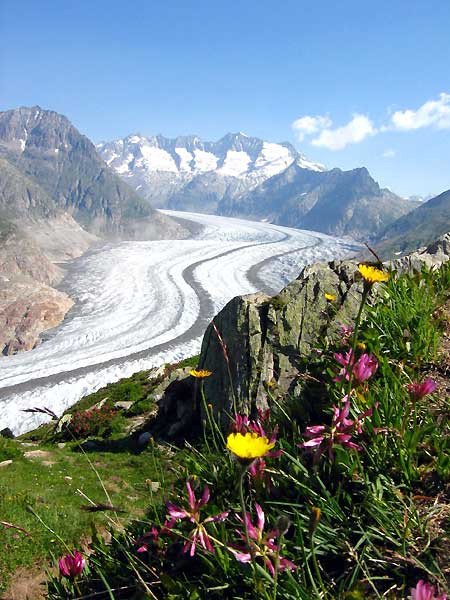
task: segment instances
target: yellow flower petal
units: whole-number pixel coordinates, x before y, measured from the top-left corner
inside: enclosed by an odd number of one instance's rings
[[[260,436],[256,433],[252,432],[248,432],[244,435],[240,433],[233,433],[227,436],[227,448],[237,457],[244,460],[251,460],[265,456],[275,445],[275,442],[271,442],[265,437]]]
[[[360,273],[366,282],[372,285],[377,282],[384,282],[388,281],[390,276],[389,273],[383,271],[377,268],[370,265],[361,264],[357,267]]]
[[[324,296],[326,300],[332,302],[336,300],[337,298],[337,296],[335,294],[325,293]]]
[[[190,371],[190,375],[196,378],[205,378],[210,376],[211,374],[212,376],[212,371],[206,370],[207,369],[202,369],[196,370],[198,369],[193,369]]]

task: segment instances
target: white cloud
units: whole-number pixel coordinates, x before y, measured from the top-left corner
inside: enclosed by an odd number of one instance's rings
[[[371,120],[366,115],[355,114],[351,120],[344,126],[334,129],[323,129],[318,137],[312,140],[312,145],[320,147],[324,147],[330,150],[340,150],[351,144],[359,143],[368,137],[376,134],[377,132]]]
[[[328,127],[331,127],[332,123],[331,119],[327,116],[305,116],[296,120],[292,123],[292,127],[296,133],[299,141],[303,141],[304,138],[308,135],[312,135]]]
[[[450,94],[444,92],[439,95],[438,99],[427,101],[416,110],[408,109],[394,111],[381,126],[376,126],[368,116],[360,114],[354,114],[352,118],[346,125],[332,129],[333,123],[330,117],[321,115],[300,117],[292,123],[292,127],[296,134],[299,141],[303,141],[307,137],[314,138],[309,142],[316,147],[323,147],[333,151],[342,149],[351,144],[360,143],[368,137],[388,132],[398,132],[414,130],[429,127],[433,127],[437,129],[450,129]],[[396,151],[388,149],[381,155],[385,158],[391,158],[396,155]],[[390,107],[388,114],[392,111]]]
[[[441,93],[438,100],[430,100],[426,102],[416,110],[409,109],[402,111],[397,111],[392,114],[390,124],[392,128],[403,131],[414,130],[433,126],[439,129],[450,129],[450,94],[445,93]]]

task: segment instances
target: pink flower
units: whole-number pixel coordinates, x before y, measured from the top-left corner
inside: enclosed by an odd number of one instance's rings
[[[279,536],[279,532],[275,529],[269,531],[264,534],[265,516],[260,504],[255,503],[255,507],[257,515],[257,522],[255,526],[252,522],[249,513],[244,513],[244,518],[250,540],[251,548],[246,547],[241,550],[230,548],[229,549],[238,561],[246,564],[252,560],[252,555],[255,557],[261,557],[267,569],[273,577],[275,574],[275,562],[278,558],[279,571],[283,571],[287,569],[292,570],[297,569],[296,565],[286,558],[279,556],[279,548],[275,543],[275,539]],[[237,531],[241,539],[247,544],[247,540],[245,532]],[[242,523],[242,518],[238,516],[239,519]]]
[[[250,418],[246,415],[237,414],[233,422],[232,421],[231,431],[234,433],[240,433],[244,435],[249,429]]]
[[[261,437],[266,437],[271,442],[275,442],[277,434],[277,427],[274,428],[272,432],[268,432],[267,429],[268,421],[270,417],[270,410],[268,409],[264,411],[258,409],[258,415],[256,419],[252,420],[246,415],[237,414],[233,422],[232,421],[231,431],[235,433],[240,433],[244,435],[248,432],[256,433]]]
[[[350,403],[348,396],[344,396],[342,408],[333,406],[333,416],[331,426],[321,425],[308,426],[305,431],[304,436],[311,439],[299,445],[299,447],[315,449],[315,460],[318,460],[323,453],[327,451],[331,461],[334,457],[333,448],[335,444],[360,451],[361,447],[350,439],[355,433],[362,434],[362,429],[361,422],[364,418],[372,415],[374,409],[369,409],[363,413],[355,420],[349,419]]]
[[[372,377],[378,368],[378,361],[373,355],[365,353],[361,355],[359,359],[355,362],[352,348],[344,354],[335,352],[334,357],[337,362],[343,366],[343,367],[339,373],[334,379],[334,381],[350,381],[350,374],[355,383],[363,383]]]
[[[69,554],[64,556],[60,558],[58,562],[60,575],[70,579],[74,579],[76,577],[81,574],[85,566],[85,561],[81,553],[75,550],[73,554]]]
[[[361,383],[365,382],[372,377],[378,368],[378,362],[376,358],[372,355],[365,353],[361,355],[361,356],[356,363],[353,368],[353,377],[356,382]]]
[[[165,503],[168,510],[168,520],[165,524],[165,530],[172,530],[176,522],[180,520],[188,520],[195,525],[194,529],[188,534],[188,540],[184,545],[183,552],[188,552],[192,557],[195,553],[197,544],[199,544],[207,551],[214,552],[213,546],[205,528],[205,523],[222,521],[228,517],[229,512],[224,512],[212,517],[201,520],[200,515],[200,511],[208,502],[210,498],[210,492],[208,486],[205,486],[201,499],[197,500],[190,482],[188,481],[186,485],[188,493],[188,509],[182,508],[170,502]]]
[[[342,323],[340,327],[341,339],[342,345],[343,345],[347,344],[349,340],[352,335],[354,330],[353,326],[348,326],[343,324]]]
[[[431,379],[427,379],[422,382],[414,382],[408,385],[407,389],[413,400],[419,400],[427,395],[432,393],[436,390],[437,386],[436,382]]]
[[[147,551],[150,545],[157,543],[159,539],[159,534],[158,529],[154,526],[152,526],[151,530],[139,538],[135,543],[139,546],[137,550],[138,553],[142,553]]]
[[[411,588],[411,600],[447,600],[447,595],[444,593],[436,596],[435,594],[437,593],[435,587],[429,583],[422,580],[419,580],[415,588]]]

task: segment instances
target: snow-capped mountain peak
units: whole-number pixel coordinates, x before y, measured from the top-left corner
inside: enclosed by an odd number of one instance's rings
[[[282,172],[295,162],[302,168],[317,171],[325,168],[308,160],[297,152],[290,143],[273,143],[239,132],[227,134],[215,142],[204,141],[196,135],[180,136],[172,139],[159,135],[147,137],[140,134],[132,134],[122,139],[107,143],[98,144],[97,149],[107,164],[130,183],[140,194],[150,199],[155,206],[167,206],[171,197],[187,186],[199,189],[208,188],[208,194],[240,194],[255,188],[266,180]]]

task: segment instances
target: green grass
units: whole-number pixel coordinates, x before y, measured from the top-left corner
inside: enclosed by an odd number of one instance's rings
[[[58,535],[70,547],[79,546],[79,539],[86,539],[91,535],[93,526],[103,531],[111,524],[110,515],[117,521],[113,513],[106,512],[88,513],[79,508],[89,503],[77,492],[78,488],[96,503],[108,503],[103,484],[113,503],[124,511],[118,515],[119,530],[129,520],[144,515],[150,503],[164,495],[165,487],[172,478],[168,470],[171,462],[165,453],[153,447],[140,454],[133,454],[133,445],[123,432],[132,417],[151,412],[155,407],[151,392],[161,380],[149,380],[149,371],[144,371],[109,385],[82,399],[65,413],[88,410],[103,400],[112,405],[122,401],[134,403],[129,409],[120,411],[114,419],[107,440],[93,440],[101,448],[110,450],[106,452],[96,450],[84,455],[70,436],[64,448],[59,448],[56,442],[62,442],[69,434],[55,434],[55,421],[47,423],[15,440],[0,437],[0,462],[13,459],[13,464],[0,470],[0,519],[23,528],[32,534],[28,538],[17,530],[0,528],[0,544],[4,550],[0,559],[0,592],[6,587],[9,577],[18,567],[46,563],[52,554],[57,556],[66,550]],[[44,450],[52,453],[48,461],[56,463],[46,467],[40,459],[28,460],[22,457],[25,450]],[[197,365],[198,355],[174,365],[168,365],[168,369]],[[156,494],[146,482],[158,482],[161,486]],[[37,442],[38,446],[26,447],[21,442]],[[46,529],[39,521],[37,514],[55,534]]]
[[[47,460],[55,463],[50,466],[43,465],[41,459],[29,460],[15,456],[13,464],[2,469],[0,483],[0,519],[19,526],[31,533],[30,538],[12,529],[0,528],[0,545],[2,549],[0,564],[0,591],[5,588],[10,575],[20,566],[28,566],[47,561],[52,553],[57,556],[67,551],[59,537],[71,548],[80,546],[80,540],[88,538],[94,525],[97,530],[105,530],[111,523],[110,518],[121,526],[131,519],[143,516],[149,505],[165,493],[164,486],[168,479],[167,468],[168,460],[159,454],[157,460],[149,450],[141,454],[95,452],[88,455],[72,451],[70,447],[40,446],[39,449],[47,450],[52,454]],[[79,490],[96,503],[109,503],[103,487],[104,486],[113,505],[124,511],[115,515],[113,511],[92,513],[81,509],[90,503],[80,495]],[[152,490],[151,481],[160,483],[161,489],[155,494]],[[37,514],[54,534],[40,523]],[[36,448],[24,448],[31,451]],[[101,479],[101,484],[95,470]]]

